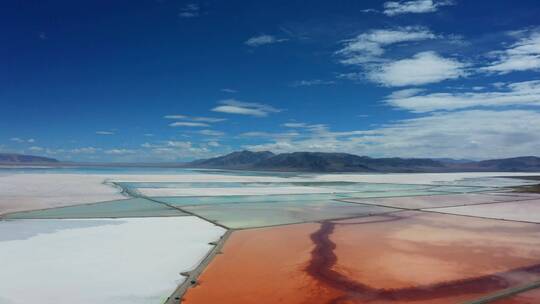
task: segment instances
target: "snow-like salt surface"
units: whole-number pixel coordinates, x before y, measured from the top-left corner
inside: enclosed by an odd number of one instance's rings
[[[508,176],[535,176],[539,173],[519,173],[513,172],[509,173],[505,172],[473,172],[469,173],[413,173],[379,174],[331,174],[317,175],[314,179],[314,181],[343,181],[360,182],[383,183],[410,184],[435,184],[439,182],[450,182],[473,178]]]
[[[508,203],[497,203],[481,205],[452,207],[432,209],[433,211],[460,215],[475,216],[488,218],[521,221],[540,223],[540,199],[538,200],[527,200]]]
[[[431,184],[439,182],[450,182],[468,178],[508,176],[535,176],[539,173],[495,172],[471,172],[469,173],[405,173],[373,174],[352,173],[336,174],[306,174],[301,177],[293,177],[289,178],[266,176],[254,176],[207,174],[196,174],[168,175],[162,174],[126,175],[110,175],[109,178],[115,181],[122,182],[291,182],[300,181],[298,182],[335,181],[364,182],[381,183],[412,184]]]
[[[341,190],[328,188],[308,187],[293,187],[259,187],[215,188],[141,188],[137,189],[138,192],[149,197],[183,196],[220,196],[243,195],[266,195],[289,194],[302,194],[325,193],[342,193],[353,192],[350,190]]]
[[[72,174],[41,174],[22,174],[0,175],[0,214],[28,210],[41,209],[54,207],[114,200],[125,198],[120,192],[120,189],[107,185],[103,184],[106,178],[102,176],[94,175]]]
[[[168,297],[184,278],[178,273],[194,269],[212,247],[207,242],[215,241],[224,233],[224,229],[192,216],[173,218],[90,219],[76,220],[24,220],[0,221],[0,304],[23,304],[32,303],[55,304],[158,304]]]
[[[409,184],[432,184],[456,181],[467,178],[502,176],[518,176],[537,175],[537,173],[429,173],[407,174],[307,174],[289,178],[274,176],[255,176],[223,174],[128,174],[86,174],[24,173],[5,175],[0,175],[0,214],[22,211],[115,200],[124,198],[119,189],[103,183],[107,180],[129,182],[291,182],[296,181],[301,182],[334,181]],[[238,188],[225,188],[205,191],[205,195],[266,194],[325,193],[321,190],[311,190],[306,187],[302,187],[298,189],[284,189],[280,186],[278,190],[254,190],[256,193]],[[200,195],[201,189],[197,190],[184,190],[184,193],[172,193],[163,195]],[[150,194],[160,196],[160,192]],[[325,192],[333,192],[332,189]]]

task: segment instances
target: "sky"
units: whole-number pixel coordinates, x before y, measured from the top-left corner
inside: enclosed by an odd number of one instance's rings
[[[112,1],[2,1],[0,10],[0,151],[47,156],[67,161],[154,162],[185,161],[216,156],[238,150],[285,152],[306,151],[341,152],[378,157],[417,157],[471,159],[487,159],[540,154],[540,6],[536,0],[504,1],[427,0],[393,1],[235,1],[190,1],[168,0]]]

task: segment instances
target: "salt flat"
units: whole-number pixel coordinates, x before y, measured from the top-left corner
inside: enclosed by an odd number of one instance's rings
[[[102,183],[106,180],[106,176],[79,174],[41,174],[22,174],[0,175],[0,214],[19,211],[56,207],[112,200],[126,198],[120,193],[120,189]]]
[[[21,211],[107,201],[126,198],[120,193],[120,189],[104,183],[105,181],[128,182],[289,182],[302,182],[333,181],[410,184],[435,184],[439,182],[449,182],[467,178],[502,176],[524,176],[535,175],[535,173],[429,173],[407,174],[307,174],[291,177],[263,176],[201,173],[197,174],[74,174],[52,173],[24,173],[5,175],[0,175],[0,214]],[[162,195],[205,195],[266,194],[322,193],[326,190],[312,190],[308,187],[293,187],[268,190],[260,186],[258,190],[243,188],[228,188],[204,189],[205,193],[201,194],[201,190],[165,190],[149,188],[144,190],[146,195],[160,196],[162,191],[173,191]],[[332,189],[325,192],[333,192]]]
[[[79,220],[24,220],[0,221],[0,259],[2,266],[0,273],[0,303],[5,304],[33,303],[54,304],[137,304],[162,303],[183,280],[179,273],[193,269],[200,262],[211,247],[207,242],[216,241],[224,233],[224,229],[195,217],[186,216],[174,218],[89,219]]]
[[[424,209],[427,210],[432,210],[437,212],[461,215],[482,217],[487,218],[500,219],[529,222],[540,223],[540,199],[534,200],[525,200],[513,202],[505,202],[489,204],[469,206],[463,206],[442,208],[430,209]]]
[[[450,182],[457,181],[468,178],[495,177],[502,176],[535,176],[539,173],[527,173],[505,172],[468,172],[464,173],[400,173],[378,174],[326,174],[316,175],[314,178],[315,181],[345,181],[358,182],[381,183],[414,184],[432,184],[440,182]]]
[[[150,197],[167,196],[221,196],[244,195],[265,195],[288,194],[302,194],[325,193],[339,193],[353,192],[349,190],[340,190],[328,188],[308,187],[240,187],[235,188],[139,188],[137,191],[142,194]]]
[[[218,174],[180,174],[176,175],[170,174],[153,174],[131,175],[110,175],[107,177],[116,182],[270,182],[335,181],[363,182],[380,183],[415,184],[431,184],[439,182],[449,182],[467,178],[493,177],[502,176],[535,176],[539,173],[499,172],[467,172],[465,173],[384,173],[376,174],[354,173],[332,174],[326,174],[306,173],[295,177],[259,176],[230,175]]]

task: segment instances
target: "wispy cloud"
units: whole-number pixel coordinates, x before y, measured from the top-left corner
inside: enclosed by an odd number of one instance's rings
[[[385,86],[396,86],[419,85],[438,82],[449,79],[454,79],[468,75],[465,70],[466,64],[452,58],[444,58],[434,52],[430,51],[419,53],[410,58],[382,63],[368,70],[367,74],[367,78]]]
[[[200,122],[172,122],[174,123],[170,123],[169,126],[174,127],[209,127],[210,125],[206,123]]]
[[[344,41],[343,47],[335,53],[342,57],[341,63],[347,65],[356,65],[381,61],[381,57],[385,52],[385,47],[396,44],[407,42],[413,42],[434,39],[439,37],[425,27],[411,26],[406,27],[399,27],[391,29],[376,29],[360,34],[354,38]]]
[[[121,155],[136,154],[137,152],[136,150],[128,149],[111,149],[103,151],[105,154],[114,155]]]
[[[224,135],[225,135],[225,133],[221,131],[205,129],[206,130],[202,130],[195,132],[201,135],[211,136],[216,137],[220,137]]]
[[[225,118],[207,117],[192,116],[182,115],[167,115],[163,117],[166,119],[183,120],[197,122],[203,122],[212,123],[221,122],[226,120]]]
[[[393,16],[401,14],[412,13],[431,13],[437,11],[440,7],[445,6],[453,5],[455,3],[453,1],[443,0],[414,0],[410,1],[391,1],[385,2],[383,6],[384,8],[383,13],[388,16]]]
[[[9,139],[12,141],[18,143],[34,143],[35,141],[36,140],[32,138],[24,139],[26,138],[13,137]]]
[[[211,111],[231,114],[248,115],[252,116],[263,117],[267,116],[271,113],[277,113],[283,111],[280,109],[278,109],[266,104],[245,102],[240,101],[233,99],[221,100],[220,103],[222,105],[215,107]]]
[[[244,42],[247,45],[251,47],[257,47],[265,45],[278,43],[283,42],[288,40],[284,38],[278,38],[272,35],[258,35],[260,36],[255,36],[250,38]]]
[[[186,5],[180,10],[179,17],[184,18],[194,18],[200,16],[200,7],[198,4],[194,3],[191,3]]]
[[[540,70],[540,28],[535,28],[509,33],[514,37],[518,39],[515,43],[506,48],[505,50],[492,52],[490,55],[497,59],[488,66],[481,69],[484,71],[504,74],[515,71]]]
[[[315,79],[311,79],[313,80],[302,80],[296,81],[291,84],[292,87],[315,86],[322,85],[331,85],[336,83],[335,81],[327,80]]]
[[[210,145],[206,144],[197,145],[188,141],[182,141],[171,140],[154,143],[145,143],[140,146],[144,149],[143,153],[154,159],[170,160],[196,158],[213,156],[216,154],[209,149]]]
[[[390,105],[399,108],[419,113],[443,110],[453,110],[478,107],[525,106],[540,106],[540,80],[530,81],[505,84],[495,91],[485,91],[481,92],[477,91],[469,92],[431,93],[425,93],[421,90],[398,91],[391,94],[385,101]]]
[[[114,135],[115,133],[116,132],[108,131],[96,131],[95,134],[100,135]]]
[[[236,93],[239,91],[234,89],[228,88],[224,88],[219,91],[221,91],[227,93]]]
[[[492,111],[482,110],[470,110],[453,112],[433,113],[423,117],[398,121],[385,125],[365,130],[342,132],[320,131],[297,137],[289,138],[276,138],[271,142],[254,145],[248,145],[243,148],[254,150],[270,150],[276,152],[313,151],[344,152],[370,156],[433,157],[475,158],[480,159],[507,157],[518,155],[537,155],[540,148],[540,112],[527,110]]]
[[[37,146],[33,146],[27,149],[33,152],[41,152],[45,150],[43,147]]]
[[[70,150],[67,152],[74,154],[94,154],[102,150],[101,148],[91,147],[93,146],[87,146],[89,147],[85,147],[75,148]]]

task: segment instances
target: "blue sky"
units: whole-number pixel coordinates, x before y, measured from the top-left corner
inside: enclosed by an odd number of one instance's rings
[[[2,47],[0,53],[0,151],[45,155],[64,160],[89,161],[180,161],[213,156],[241,149],[266,150],[277,152],[308,151],[345,152],[368,156],[441,157],[480,159],[538,154],[540,150],[540,7],[536,1],[466,1],[462,0],[362,1],[277,1],[196,1],[149,0],[145,1],[4,1],[0,7]]]

